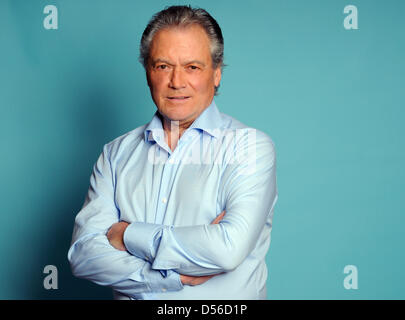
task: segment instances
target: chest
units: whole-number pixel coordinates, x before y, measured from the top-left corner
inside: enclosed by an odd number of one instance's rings
[[[168,225],[181,226],[204,224],[208,224],[225,208],[221,183],[222,165],[219,161],[204,162],[186,161],[184,154],[179,153],[162,161],[152,161],[151,153],[157,145],[139,148],[129,157],[120,161],[115,170],[115,198],[116,204],[120,211],[121,219],[128,222],[138,221]]]

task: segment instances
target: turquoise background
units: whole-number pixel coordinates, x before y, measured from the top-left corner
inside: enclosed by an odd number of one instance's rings
[[[404,139],[405,7],[404,1],[339,0],[189,1],[94,1],[86,0],[44,1],[0,0],[0,50],[1,232],[0,299],[110,299],[112,290],[72,277],[66,256],[72,235],[74,218],[84,201],[92,168],[105,143],[149,121],[155,111],[138,58],[138,45],[143,30],[152,14],[171,4],[190,4],[204,7],[219,21],[224,34],[226,67],[216,102],[221,111],[269,134],[276,144],[279,199],[275,211],[271,244],[267,259],[269,270],[268,299],[405,299],[404,218]],[[55,4],[59,11],[59,30],[45,30],[43,8],[48,4]],[[47,265],[56,265],[59,272],[59,290],[45,290],[43,268]],[[345,30],[343,7],[350,4],[358,6],[359,30]],[[343,285],[345,265],[358,266],[358,290],[346,290]]]

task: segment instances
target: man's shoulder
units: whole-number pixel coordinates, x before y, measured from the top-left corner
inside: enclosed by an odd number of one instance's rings
[[[119,150],[130,149],[135,148],[144,138],[144,132],[146,128],[147,124],[138,127],[117,137],[110,141],[105,144],[105,146],[109,152],[110,153],[115,153],[119,151]]]
[[[275,147],[274,141],[272,139],[268,134],[263,131],[253,127],[247,125],[241,121],[238,120],[231,116],[224,113],[220,113],[224,124],[223,130],[230,132],[233,135],[236,131],[236,135],[241,137],[244,136],[250,138],[254,137],[256,143],[264,144],[268,144],[273,150]]]
[[[235,118],[225,113],[221,112],[220,113],[222,122],[225,129],[233,130],[240,129],[248,128],[248,126],[243,123]]]
[[[237,167],[241,166],[245,168],[257,168],[267,169],[273,166],[276,160],[276,151],[275,144],[271,137],[263,131],[248,125],[226,114],[221,114],[226,128],[223,137],[223,139],[219,142],[229,146],[229,141],[234,143],[232,148],[227,148],[227,163],[233,164]],[[249,166],[252,164],[256,164],[253,166]]]

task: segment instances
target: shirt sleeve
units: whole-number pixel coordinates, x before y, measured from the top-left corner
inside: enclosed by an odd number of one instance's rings
[[[182,274],[193,275],[206,275],[230,271],[236,268],[246,258],[256,245],[266,223],[271,223],[273,210],[278,197],[276,182],[276,160],[274,144],[268,136],[263,133],[252,139],[242,139],[237,149],[238,154],[246,154],[250,155],[227,165],[222,178],[226,197],[226,213],[222,221],[218,224],[178,227],[136,222],[127,228],[124,236],[124,240],[128,250],[133,254],[153,262],[152,268],[160,270],[174,270]]]
[[[104,146],[103,152],[94,166],[90,181],[90,185],[86,199],[82,208],[76,217],[71,246],[68,253],[68,258],[73,274],[77,277],[87,279],[103,286],[108,286],[131,297],[139,297],[144,293],[181,290],[183,286],[178,273],[172,270],[166,270],[162,272],[156,269],[152,269],[151,263],[133,255],[128,252],[115,249],[108,241],[106,234],[111,225],[119,221],[119,211],[114,202],[114,184],[107,146]]]

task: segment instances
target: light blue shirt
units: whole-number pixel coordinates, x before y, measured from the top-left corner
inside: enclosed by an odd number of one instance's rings
[[[90,187],[82,209],[77,215],[68,257],[74,275],[113,289],[116,294],[134,299],[266,299],[267,266],[264,260],[270,244],[274,207],[277,200],[275,147],[269,136],[258,130],[248,127],[231,117],[219,112],[214,100],[181,136],[175,150],[171,151],[166,142],[161,121],[157,112],[148,124],[137,128],[105,145],[90,178]],[[123,236],[127,251],[120,251],[111,246],[106,236],[109,228],[119,220],[130,223]],[[220,274],[202,284],[194,286],[182,285],[179,274],[192,275]],[[210,224],[224,209],[226,213],[220,224]]]

